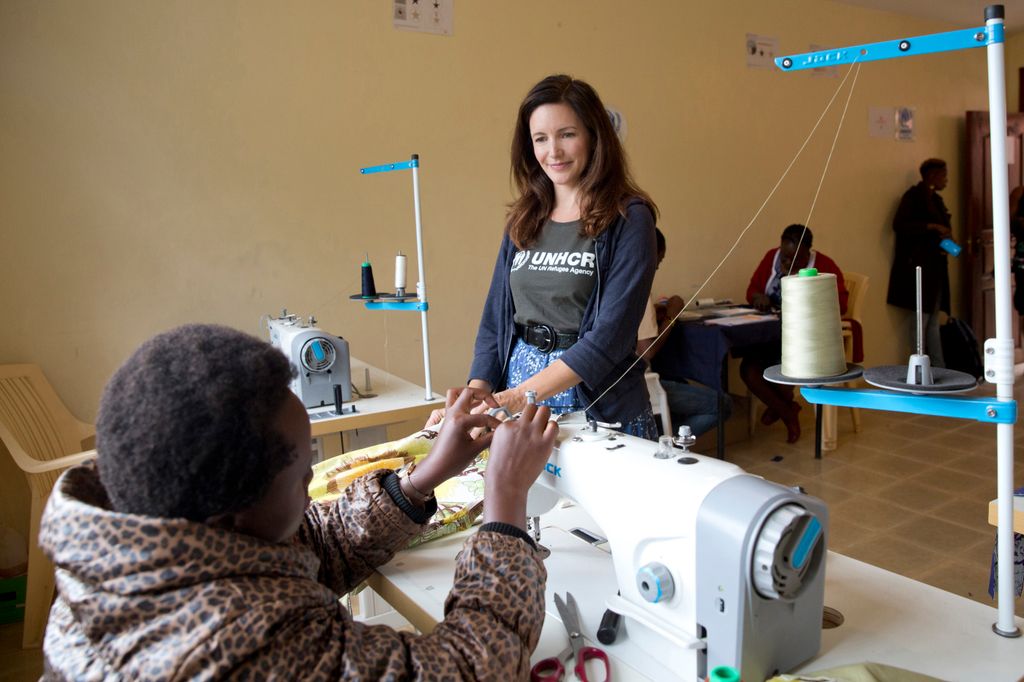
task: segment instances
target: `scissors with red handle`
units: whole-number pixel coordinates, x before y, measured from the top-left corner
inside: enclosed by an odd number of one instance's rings
[[[575,676],[583,682],[589,682],[586,672],[586,662],[595,659],[603,662],[605,670],[604,682],[611,682],[610,665],[608,657],[603,650],[590,646],[585,646],[581,628],[581,617],[573,594],[566,592],[566,602],[556,593],[554,598],[556,606],[569,637],[570,645],[557,656],[541,660],[531,668],[531,682],[558,682],[564,679],[566,669],[562,661],[573,661]]]

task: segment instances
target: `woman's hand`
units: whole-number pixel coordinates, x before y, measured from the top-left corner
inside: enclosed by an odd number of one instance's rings
[[[766,295],[762,293],[755,293],[751,300],[751,305],[756,309],[763,312],[766,312],[770,310],[772,306],[770,298]]]
[[[559,430],[557,424],[550,420],[550,409],[543,406],[525,405],[519,419],[503,422],[493,436],[485,478],[484,516],[486,522],[499,522],[506,523],[525,529],[527,492],[542,471],[550,455]]]
[[[510,414],[514,415],[523,411],[527,403],[524,390],[521,385],[516,387],[494,394],[494,398],[498,405],[507,408]]]
[[[675,320],[685,307],[685,302],[683,298],[677,295],[673,295],[664,301],[665,318],[670,321]]]
[[[423,428],[426,429],[440,423],[444,418],[446,412],[445,408],[440,408],[432,411]],[[483,391],[489,394],[492,391],[488,382],[482,380],[474,379],[469,381],[467,388],[479,389],[476,395],[480,395],[479,391]],[[485,412],[487,409],[475,409],[473,413]],[[463,390],[461,389],[452,389],[455,390]]]
[[[446,398],[445,421],[431,450],[431,454],[416,467],[412,476],[415,488],[425,494],[448,479],[462,472],[477,454],[488,447],[494,434],[488,430],[498,426],[500,421],[486,414],[471,414],[473,408],[482,405],[498,406],[493,397],[487,390],[468,387],[448,389]]]
[[[425,429],[438,424],[444,419],[446,411],[445,408],[440,408],[432,411],[423,427]]]

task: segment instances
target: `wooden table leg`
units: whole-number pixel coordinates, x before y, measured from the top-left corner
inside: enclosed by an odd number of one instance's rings
[[[717,438],[716,445],[718,458],[724,460],[725,446],[725,423],[723,417],[725,400],[722,391],[717,391]]]
[[[815,404],[815,458],[821,460],[822,442],[823,418],[824,409],[823,411],[824,406]]]
[[[837,408],[835,405],[823,405],[822,450],[828,451],[832,451],[836,449],[838,444],[837,431],[837,423],[838,419]]]

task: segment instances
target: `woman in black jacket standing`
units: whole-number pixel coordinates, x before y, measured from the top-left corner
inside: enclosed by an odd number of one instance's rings
[[[946,161],[932,158],[923,162],[920,167],[922,180],[904,193],[893,221],[893,229],[896,234],[894,257],[890,274],[887,302],[892,305],[916,311],[916,266],[922,267],[922,303],[926,353],[930,356],[932,366],[945,367],[939,331],[939,310],[950,313],[950,295],[947,256],[940,243],[951,236],[951,216],[938,192],[946,187],[948,178]],[[916,319],[912,317],[912,345],[916,348]]]

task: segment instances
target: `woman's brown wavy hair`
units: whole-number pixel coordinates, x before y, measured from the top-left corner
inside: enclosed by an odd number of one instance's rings
[[[536,84],[525,97],[519,108],[511,149],[511,174],[518,196],[509,206],[505,231],[519,249],[525,249],[533,243],[555,206],[554,187],[535,157],[529,123],[532,113],[542,105],[564,103],[571,107],[589,132],[591,145],[589,162],[580,177],[579,200],[582,233],[593,238],[608,228],[617,216],[624,216],[629,199],[641,198],[657,217],[657,208],[649,196],[635,184],[630,174],[624,151],[604,106],[595,90],[585,82],[566,75],[551,75]]]

